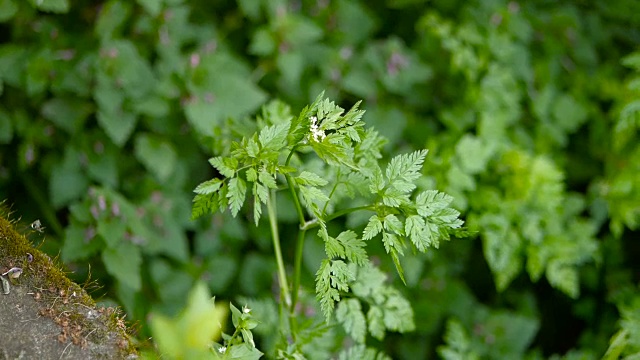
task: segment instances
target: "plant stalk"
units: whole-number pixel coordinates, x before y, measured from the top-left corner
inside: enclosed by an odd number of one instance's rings
[[[298,300],[298,296],[300,284],[301,272],[301,267],[306,230],[300,229],[298,235],[298,239],[296,243],[296,251],[294,263],[294,276],[292,292],[292,297],[291,314],[293,314]]]
[[[278,270],[278,276],[280,285],[281,295],[287,307],[291,307],[291,297],[287,281],[286,273],[281,250],[277,221],[277,216],[275,204],[275,193],[272,189],[269,194],[269,198],[267,202],[267,210],[269,215],[269,219],[271,232]]]

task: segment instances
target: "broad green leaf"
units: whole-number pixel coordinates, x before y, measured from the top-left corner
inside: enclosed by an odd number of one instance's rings
[[[85,259],[97,253],[104,248],[104,244],[100,239],[96,237],[94,228],[89,227],[85,229],[75,224],[65,228],[64,241],[61,252],[61,256],[62,260],[68,262]]]
[[[107,247],[114,248],[120,243],[124,240],[125,234],[127,230],[127,224],[123,219],[115,217],[106,217],[98,220],[97,229],[97,234],[103,238],[105,243]]]
[[[114,1],[109,1],[103,5],[95,25],[95,34],[104,40],[115,37],[116,33],[115,32],[126,22],[130,15],[132,4],[128,2]]]
[[[244,344],[240,344],[232,346],[227,350],[231,359],[244,360],[257,360],[264,354],[258,350],[258,349],[247,344],[243,343]]]
[[[173,172],[176,166],[177,156],[175,149],[171,143],[159,137],[148,134],[141,134],[136,137],[134,145],[134,152],[137,159],[162,182],[166,181]]]
[[[0,22],[4,22],[9,20],[17,13],[18,7],[14,0],[0,0]],[[1,95],[1,90],[0,93]]]
[[[71,98],[54,98],[44,103],[41,110],[42,116],[51,121],[59,128],[64,130],[70,134],[76,134],[83,126],[88,116],[94,111],[93,107],[90,103]]]
[[[49,190],[51,203],[55,208],[59,208],[80,197],[85,194],[89,184],[88,180],[82,172],[79,164],[80,154],[71,148],[67,148],[63,163],[53,168],[49,180]]]
[[[154,315],[150,323],[152,332],[160,349],[163,353],[176,359],[199,358],[206,358],[210,351],[211,342],[219,337],[221,333],[220,325],[226,316],[227,310],[221,306],[215,305],[210,296],[206,287],[203,283],[198,283],[190,292],[185,310],[173,319],[168,318],[159,314]]]
[[[33,6],[42,11],[47,12],[58,13],[60,14],[68,12],[70,7],[68,0],[29,0]]]
[[[163,3],[162,5],[162,0],[135,0],[152,16],[158,16],[160,12],[162,9]]]
[[[105,131],[109,137],[117,146],[122,147],[131,135],[137,121],[136,116],[130,113],[122,113],[118,114],[116,113],[106,112],[99,110],[97,116],[98,122]]]
[[[134,291],[139,291],[141,288],[141,277],[140,270],[142,259],[139,248],[129,241],[121,241],[114,247],[107,247],[102,253],[102,259],[108,272],[118,280]]]

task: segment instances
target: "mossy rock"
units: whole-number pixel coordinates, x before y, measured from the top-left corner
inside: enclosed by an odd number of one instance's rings
[[[131,359],[138,358],[118,309],[110,308],[97,308],[95,303],[82,287],[68,279],[60,268],[45,254],[35,249],[25,236],[16,231],[15,224],[9,220],[6,211],[0,210],[0,273],[4,274],[13,268],[22,268],[22,273],[17,279],[11,279],[9,274],[3,276],[4,287],[0,289],[0,359]]]

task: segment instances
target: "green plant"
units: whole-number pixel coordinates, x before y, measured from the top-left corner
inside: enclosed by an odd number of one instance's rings
[[[632,299],[638,291],[637,245],[640,202],[638,181],[637,80],[640,9],[636,0],[550,2],[546,1],[300,0],[266,0],[225,2],[168,0],[44,1],[0,0],[0,194],[27,223],[39,218],[45,228],[42,249],[52,255],[60,254],[72,277],[82,283],[90,276],[104,287],[92,294],[103,303],[121,305],[143,339],[151,335],[147,314],[177,315],[194,283],[204,282],[219,301],[249,305],[260,325],[253,329],[258,347],[268,355],[301,351],[313,358],[366,356],[374,347],[397,359],[433,358],[442,353],[495,358],[598,358],[607,350],[611,336],[621,330],[633,335]],[[400,334],[386,329],[380,341],[368,327],[368,311],[386,304],[356,290],[359,276],[372,272],[352,263],[346,267],[357,276],[334,306],[333,321],[361,325],[357,301],[367,323],[366,344],[351,346],[361,327],[326,326],[312,285],[327,255],[325,244],[351,244],[350,228],[360,239],[374,211],[358,211],[326,221],[326,241],[318,236],[319,222],[298,242],[301,221],[285,175],[276,175],[275,209],[285,274],[293,298],[297,252],[301,250],[295,350],[272,328],[289,330],[288,310],[278,317],[280,292],[267,206],[259,201],[262,219],[255,226],[253,186],[247,169],[240,171],[248,199],[233,218],[229,211],[191,221],[193,190],[203,179],[217,178],[228,186],[230,180],[205,163],[213,155],[232,159],[231,144],[245,137],[247,150],[263,129],[297,118],[289,111],[311,103],[322,89],[339,105],[350,105],[362,98],[367,122],[387,139],[376,162],[390,163],[385,154],[410,154],[428,148],[416,193],[436,188],[453,197],[452,205],[478,237],[425,252],[415,251],[409,237],[404,256],[398,255],[407,285],[396,289],[411,305],[416,330]],[[306,222],[318,218],[301,193],[332,198],[325,213],[322,200],[315,211],[333,216],[342,210],[371,204],[375,197],[369,190],[350,199],[343,184],[330,196],[337,167],[325,165],[308,143],[291,157],[292,177]],[[402,281],[383,243],[389,236],[365,240],[368,261],[398,284]],[[633,355],[630,337],[620,336],[614,350]],[[278,163],[285,163],[291,144],[286,144]],[[301,176],[303,171],[321,176],[322,180]],[[257,185],[265,185],[256,169]],[[619,322],[623,308],[627,321]],[[405,225],[409,220],[395,215]]]
[[[414,251],[425,252],[430,248],[438,248],[440,240],[449,240],[451,235],[465,235],[458,211],[449,207],[452,197],[435,190],[423,190],[414,195],[427,151],[423,150],[392,158],[384,171],[379,164],[381,148],[385,141],[374,129],[365,129],[361,119],[363,115],[357,104],[347,112],[321,95],[296,117],[264,112],[258,122],[260,129],[253,135],[232,143],[228,155],[211,158],[209,162],[221,175],[196,186],[192,214],[194,218],[228,208],[234,217],[239,214],[249,191],[253,198],[251,202],[254,223],[258,226],[265,204],[268,217],[278,273],[280,312],[286,314],[287,324],[281,324],[282,337],[297,341],[300,332],[297,309],[301,284],[302,256],[306,232],[317,228],[317,235],[323,242],[326,256],[316,273],[316,295],[325,320],[329,323],[337,303],[336,318],[356,344],[365,343],[367,333],[381,340],[387,330],[403,332],[414,330],[412,306],[398,291],[385,284],[385,276],[369,260],[366,249],[367,242],[380,236],[386,252],[392,259],[400,279],[406,283],[400,259],[408,242]],[[278,190],[289,191],[298,216],[299,230],[296,237],[292,276],[288,276],[282,252],[277,213]],[[361,235],[352,230],[345,230],[336,235],[331,235],[328,223],[341,216],[346,216],[358,211],[372,212]],[[286,356],[301,356],[302,349],[288,346]],[[368,308],[365,316],[362,303]]]

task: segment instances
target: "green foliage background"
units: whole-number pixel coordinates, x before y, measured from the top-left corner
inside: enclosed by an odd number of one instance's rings
[[[187,294],[197,279],[204,279],[218,299],[256,298],[254,309],[268,315],[277,278],[266,221],[254,226],[251,209],[243,208],[239,217],[219,215],[191,222],[192,189],[215,174],[206,159],[226,152],[233,138],[253,134],[262,118],[295,115],[322,91],[346,109],[362,98],[366,121],[388,138],[385,155],[427,148],[422,188],[436,188],[453,196],[455,206],[479,237],[443,243],[438,251],[409,255],[403,259],[407,287],[397,286],[413,306],[415,332],[389,335],[373,343],[394,358],[589,358],[628,356],[640,353],[640,241],[640,3],[632,0],[551,2],[408,0],[251,1],[113,0],[104,2],[55,0],[0,0],[0,193],[27,222],[40,218],[46,229],[45,250],[58,255],[80,282],[90,275],[103,286],[95,295],[122,305],[132,321],[141,322],[140,337],[150,332],[144,320],[150,311],[174,314],[186,304]],[[318,242],[306,241],[303,281],[311,285],[324,249]],[[296,228],[295,210],[285,201],[277,213],[285,231]],[[257,342],[268,353],[272,339],[257,326]],[[295,239],[282,235],[284,256],[292,259]],[[380,268],[395,277],[394,265],[380,255]],[[366,220],[349,217],[343,227],[363,227]],[[367,249],[372,257],[385,252],[381,248]]]

